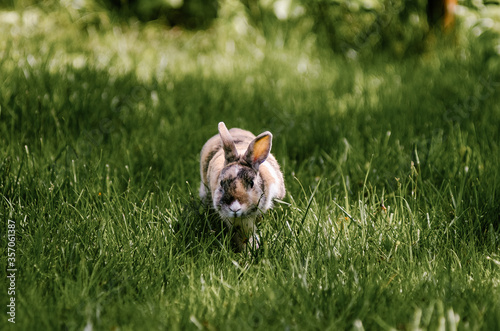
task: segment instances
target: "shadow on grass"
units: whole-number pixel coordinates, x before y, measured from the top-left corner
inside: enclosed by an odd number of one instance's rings
[[[178,220],[173,226],[173,231],[177,241],[175,247],[180,251],[196,254],[203,250],[208,253],[223,252],[227,252],[232,249],[231,240],[231,231],[224,225],[217,212],[204,203],[197,197],[190,195],[182,202],[181,212]]]
[[[196,255],[201,252],[212,254],[241,254],[241,256],[246,256],[257,262],[263,256],[265,249],[263,248],[254,249],[250,247],[243,251],[238,246],[234,238],[236,229],[229,229],[215,210],[203,202],[197,197],[190,194],[182,203],[181,211],[178,219],[172,228],[176,241],[176,249],[178,254],[182,252]],[[265,216],[256,221],[259,223]],[[261,233],[258,227],[257,232]]]

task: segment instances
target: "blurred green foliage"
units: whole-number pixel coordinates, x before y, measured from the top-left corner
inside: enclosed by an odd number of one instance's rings
[[[422,44],[425,34],[428,29],[425,16],[426,0],[409,1],[397,0],[385,0],[381,1],[359,0],[348,1],[316,0],[311,1],[301,0],[255,1],[242,0],[246,7],[252,22],[264,30],[273,30],[276,25],[276,21],[290,23],[294,26],[308,26],[321,43],[338,53],[343,53],[352,58],[360,54],[365,54],[382,48],[387,49],[398,55],[403,55],[422,48]]]
[[[105,13],[114,20],[129,21],[135,19],[145,22],[150,21],[164,22],[168,26],[177,26],[189,29],[207,29],[214,25],[232,25],[236,16],[241,20],[238,24],[247,26],[270,42],[299,48],[313,40],[315,45],[353,59],[371,57],[374,52],[385,52],[398,58],[421,53],[427,48],[431,31],[428,21],[427,12],[428,0],[407,1],[403,0],[97,0],[61,1],[8,0],[0,2],[0,7],[19,9],[31,6],[41,6],[47,8],[64,7],[92,14],[96,12]],[[460,0],[457,12],[458,25],[465,25],[467,29],[480,29],[474,33],[479,35],[495,26],[495,33],[486,37],[495,40],[499,36],[498,25],[484,21],[484,13],[492,13],[497,21],[500,17],[500,7],[497,2],[485,2],[481,0]],[[453,42],[461,39],[455,36],[463,31],[452,33],[447,38]],[[81,21],[86,15],[79,15]]]
[[[216,0],[121,0],[97,0],[110,10],[116,11],[120,14],[128,16],[132,15],[143,21],[149,21],[159,19],[165,19],[169,25],[180,25],[187,28],[195,29],[208,27],[217,16],[218,8],[218,1]]]

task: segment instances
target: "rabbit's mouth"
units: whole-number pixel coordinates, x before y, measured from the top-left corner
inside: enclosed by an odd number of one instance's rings
[[[252,206],[249,208],[246,206],[242,205],[238,206],[238,204],[233,203],[229,205],[223,205],[219,206],[219,211],[222,217],[225,218],[232,219],[250,217],[254,216],[259,214],[259,211],[258,206]]]
[[[246,214],[243,209],[231,209],[231,207],[230,206],[226,206],[222,208],[221,207],[220,213],[221,211],[222,216],[228,218],[238,218],[246,216]]]

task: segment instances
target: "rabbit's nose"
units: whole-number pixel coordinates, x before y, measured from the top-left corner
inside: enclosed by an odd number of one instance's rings
[[[233,201],[229,207],[229,209],[230,211],[235,213],[241,210],[241,204],[236,200],[234,201]]]

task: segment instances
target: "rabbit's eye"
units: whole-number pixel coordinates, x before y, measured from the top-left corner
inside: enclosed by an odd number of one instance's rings
[[[254,181],[251,179],[250,178],[248,185],[249,183],[250,188],[253,188],[254,184]]]

